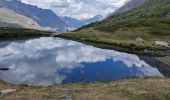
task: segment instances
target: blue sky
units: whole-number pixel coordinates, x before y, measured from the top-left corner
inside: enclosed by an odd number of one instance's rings
[[[45,8],[53,10],[57,15],[62,16],[67,16],[79,19],[84,19],[92,17],[96,15],[101,15],[105,16],[113,12],[118,8],[122,6],[127,2],[130,0],[20,0],[23,2],[29,4],[35,5],[41,8]]]

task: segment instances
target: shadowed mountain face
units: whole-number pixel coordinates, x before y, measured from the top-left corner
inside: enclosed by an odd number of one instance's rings
[[[0,7],[7,8],[12,10],[20,14],[28,17],[33,19],[34,20],[40,25],[43,27],[48,27],[56,30],[62,32],[67,30],[68,26],[65,22],[60,19],[55,13],[50,10],[38,8],[38,7],[22,3],[21,1],[13,0],[8,1],[4,0],[1,0],[0,3]]]

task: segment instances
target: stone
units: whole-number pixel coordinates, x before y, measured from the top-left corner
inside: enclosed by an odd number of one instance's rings
[[[136,40],[136,42],[145,42],[145,40],[139,37],[137,37]]]
[[[5,71],[12,70],[16,68],[15,65],[10,66],[12,65],[10,65],[0,64],[0,71]]]
[[[15,89],[4,89],[6,90],[1,90],[1,95],[3,95],[14,92],[17,90]]]
[[[146,50],[145,48],[144,52],[148,52],[147,48]]]
[[[71,96],[64,96],[60,98],[63,100],[73,100]]]
[[[170,14],[169,12],[166,16],[165,14],[165,18],[170,18]]]
[[[9,68],[0,68],[1,71],[5,71],[9,70]]]
[[[156,40],[155,45],[159,46],[170,47],[167,42],[160,41],[157,41]]]

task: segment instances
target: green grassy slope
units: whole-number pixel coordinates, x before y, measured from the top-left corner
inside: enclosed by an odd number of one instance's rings
[[[170,13],[170,0],[146,0],[144,4],[141,6],[132,10],[122,14],[114,15],[100,22],[96,22],[96,23],[85,26],[79,29],[74,32],[72,32],[64,34],[61,34],[58,36],[62,37],[74,39],[83,40],[100,43],[109,44],[128,48],[132,50],[139,50],[150,49],[155,50],[160,49],[164,49],[164,48],[157,46],[154,45],[155,41],[160,41],[169,42],[170,40],[170,17],[164,17]],[[145,40],[145,42],[136,42],[136,40],[137,36]]]
[[[120,28],[132,29],[137,28],[144,28],[144,30],[151,34],[156,35],[170,35],[170,18],[164,18],[169,12],[170,14],[170,1],[168,0],[146,0],[145,4],[142,6],[132,11],[130,11],[126,13],[118,15],[112,16],[106,20],[101,23],[100,25],[96,25],[96,27],[95,27],[97,30],[109,32],[113,33],[119,30],[120,30]]]
[[[16,24],[25,28],[36,29],[40,29],[41,31],[42,28],[38,23],[32,20],[32,19],[25,16],[19,14],[11,10],[4,8],[0,8],[0,22],[5,23],[9,23]]]

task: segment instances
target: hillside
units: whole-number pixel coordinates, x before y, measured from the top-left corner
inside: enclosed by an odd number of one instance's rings
[[[3,27],[20,27],[34,29],[42,29],[42,27],[40,25],[30,18],[27,17],[19,14],[11,10],[4,8],[0,8],[0,26]]]
[[[60,37],[69,38],[77,40],[90,41],[90,42],[101,43],[110,45],[110,47],[106,46],[103,47],[109,48],[113,48],[113,46],[116,46],[126,48],[130,51],[140,50],[143,51],[147,49],[152,51],[153,50],[163,50],[168,49],[167,47],[157,46],[155,44],[156,41],[160,41],[168,43],[170,42],[170,15],[169,17],[170,11],[170,0],[145,0],[144,4],[140,6],[123,13],[116,14],[100,22],[96,22],[96,23],[85,26],[73,32],[65,34],[63,34],[57,35]]]
[[[17,13],[30,18],[37,22],[39,25],[45,28],[61,32],[66,32],[69,27],[70,29],[70,26],[68,25],[58,17],[55,13],[50,10],[46,9],[42,9],[35,6],[23,3],[21,1],[15,0],[0,0],[0,7],[2,8],[6,8],[16,12]]]

